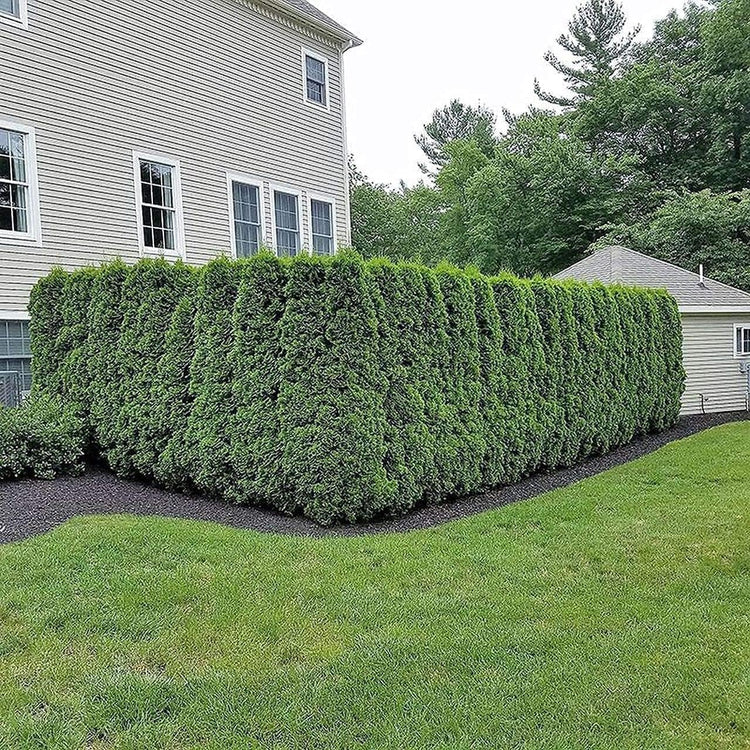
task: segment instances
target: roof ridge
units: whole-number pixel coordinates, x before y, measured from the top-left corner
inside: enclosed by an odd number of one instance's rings
[[[619,245],[608,246],[613,250],[617,250],[624,251],[633,255],[648,259],[653,262],[664,265],[690,275],[700,281],[700,275],[690,270],[659,258],[639,252],[625,246]],[[731,291],[742,294],[750,299],[750,293],[749,293],[708,276],[704,276],[704,281],[709,281]]]

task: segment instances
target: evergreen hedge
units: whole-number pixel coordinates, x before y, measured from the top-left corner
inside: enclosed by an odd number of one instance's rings
[[[45,396],[32,396],[19,407],[5,407],[0,404],[0,481],[20,479],[26,477],[38,479],[52,479],[62,474],[76,475],[82,473],[86,440],[83,424],[71,408],[62,406],[59,400]]]
[[[85,425],[90,445],[119,475],[143,477],[170,488],[199,492],[234,502],[268,505],[287,513],[301,512],[319,522],[360,521],[507,484],[536,471],[562,467],[672,425],[678,418],[683,382],[680,319],[675,302],[666,292],[541,279],[523,280],[507,274],[491,278],[443,265],[435,269],[383,260],[366,261],[345,252],[333,258],[278,259],[267,253],[240,262],[220,258],[198,270],[160,260],[144,260],[129,268],[119,262],[71,273],[56,270],[36,285],[30,305],[35,394],[64,398]]]

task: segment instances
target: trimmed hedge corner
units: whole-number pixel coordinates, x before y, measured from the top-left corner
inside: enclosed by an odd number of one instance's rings
[[[39,479],[52,479],[61,474],[79,475],[83,470],[85,439],[82,423],[70,408],[65,408],[55,401],[45,396],[31,397],[21,406],[12,408],[0,406],[0,480],[14,480],[27,477]]]
[[[568,466],[592,454],[603,453],[642,434],[666,429],[677,421],[683,384],[680,319],[674,300],[662,291],[500,276],[492,278],[442,265],[433,270],[412,264],[362,260],[352,253],[334,257],[281,260],[267,253],[239,262],[220,258],[198,270],[160,260],[144,260],[129,268],[118,262],[69,274],[57,270],[35,287],[31,302],[35,392],[65,399],[82,419],[91,445],[119,475],[144,477],[169,488],[197,491],[234,502],[268,505],[287,513],[301,512],[323,524],[405,513],[416,506],[501,486],[534,472]]]

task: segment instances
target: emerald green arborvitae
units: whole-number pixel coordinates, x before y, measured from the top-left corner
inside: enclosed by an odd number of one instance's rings
[[[412,308],[406,302],[413,290],[404,280],[402,269],[385,259],[377,259],[368,264],[368,277],[378,322],[378,365],[385,382],[384,398],[386,451],[384,461],[386,476],[395,486],[391,511],[395,513],[405,512],[419,504],[423,499],[425,478],[429,475],[429,467],[433,458],[430,453],[430,436],[425,425],[425,408],[423,396],[415,381],[416,354],[422,334],[410,312]]]
[[[186,430],[187,457],[190,462],[193,484],[200,491],[214,497],[227,497],[235,482],[232,458],[231,434],[236,408],[234,397],[234,382],[235,374],[232,363],[234,344],[234,311],[243,261],[233,262],[223,257],[212,261],[201,270],[197,296],[195,326],[195,353],[190,369],[190,392],[194,399]]]
[[[164,352],[167,327],[177,305],[185,292],[189,271],[183,263],[171,264],[163,259],[145,259],[129,269],[123,287],[122,305],[123,315],[119,344],[116,354],[121,375],[119,386],[120,409],[117,418],[117,442],[109,450],[108,459],[114,470],[121,475],[152,478],[159,454],[156,438],[159,430],[154,418],[154,407],[163,384],[158,375],[158,367]]]
[[[157,366],[157,376],[152,386],[152,400],[154,425],[154,448],[157,458],[153,474],[156,481],[167,488],[187,491],[192,487],[190,462],[186,442],[187,425],[193,402],[193,397],[190,391],[190,368],[195,352],[195,325],[198,273],[192,270],[186,277],[184,295],[179,301],[173,313],[166,332],[163,355]]]
[[[29,306],[30,318],[30,330],[32,357],[33,391],[52,397],[62,395],[63,391],[62,378],[62,361],[67,353],[60,348],[64,341],[63,326],[62,303],[69,274],[57,267],[34,285],[31,293]]]
[[[89,337],[88,341],[89,359],[90,409],[89,419],[92,430],[95,451],[106,459],[110,450],[117,442],[117,421],[120,405],[120,386],[122,375],[118,352],[123,317],[122,294],[129,267],[117,260],[98,268],[92,290],[92,299],[89,308]]]
[[[91,390],[89,386],[88,367],[90,353],[88,348],[89,326],[89,309],[93,295],[93,286],[97,277],[97,269],[85,268],[70,273],[67,277],[61,301],[62,323],[58,340],[60,352],[65,354],[59,371],[63,398],[76,415],[81,419],[89,430],[88,416],[90,409]]]
[[[231,456],[234,480],[229,490],[230,497],[234,502],[272,505],[283,512],[292,513],[297,509],[298,501],[294,493],[289,490],[282,469],[283,445],[280,434],[281,424],[278,404],[282,380],[281,370],[284,354],[281,333],[281,323],[286,307],[287,266],[267,251],[248,260],[242,269],[233,320],[234,336],[232,363],[234,372],[233,395],[236,409],[231,426]]]
[[[443,365],[446,401],[444,427],[452,459],[447,478],[450,484],[450,495],[462,495],[475,492],[482,486],[482,467],[485,451],[485,439],[484,428],[480,415],[480,374],[478,332],[474,291],[470,278],[466,273],[444,264],[437,268],[436,275],[445,306],[445,327],[447,346]]]
[[[562,380],[567,366],[566,358],[570,353],[563,350],[562,327],[562,314],[558,290],[560,286],[540,278],[536,278],[529,283],[534,299],[534,307],[539,324],[540,343],[543,351],[544,366],[537,365],[532,373],[532,381],[540,396],[540,421],[543,432],[543,440],[540,461],[545,468],[555,467],[563,464],[563,454],[566,448],[568,426],[565,412]]]
[[[30,303],[35,397],[60,401],[83,431],[89,453],[99,454],[119,475],[149,477],[167,488],[198,492],[233,502],[271,506],[285,513],[301,512],[321,523],[351,522],[404,513],[417,506],[507,484],[538,470],[551,470],[625,443],[637,435],[670,427],[678,418],[685,376],[682,364],[680,317],[676,303],[666,292],[537,279],[526,281],[507,274],[492,278],[442,265],[436,269],[376,259],[365,263],[355,254],[282,260],[264,252],[247,261],[214,260],[199,271],[163,260],[143,260],[130,267],[119,261],[72,273],[56,270],[34,287]]]
[[[489,280],[477,273],[472,273],[470,277],[473,289],[477,332],[479,379],[478,404],[479,418],[483,431],[484,454],[481,459],[481,479],[483,488],[498,487],[508,481],[507,468],[507,457],[508,445],[507,432],[509,423],[508,412],[508,383],[504,365],[502,324],[496,303],[493,288]]]
[[[286,352],[282,370],[283,381],[279,402],[284,453],[281,466],[307,515],[322,523],[338,520],[356,521],[390,511],[395,486],[387,479],[384,466],[386,428],[384,406],[385,378],[378,368],[378,332],[374,306],[362,261],[357,256],[342,254],[328,261],[310,258],[301,259],[290,266],[286,311],[281,324],[282,342]]]

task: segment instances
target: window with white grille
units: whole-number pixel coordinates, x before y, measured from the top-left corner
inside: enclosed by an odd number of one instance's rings
[[[276,251],[280,257],[292,257],[299,254],[301,246],[299,209],[299,195],[274,189],[274,220]]]
[[[156,254],[175,257],[184,255],[179,162],[160,157],[153,157],[135,154],[134,159],[137,187],[138,219],[142,251],[151,255]]]
[[[324,58],[303,50],[305,81],[305,101],[325,107],[328,107],[328,77],[327,62]]]
[[[335,251],[334,224],[335,224],[333,202],[322,199],[310,198],[310,217],[312,244],[312,252],[317,255],[333,255]]]
[[[9,243],[37,240],[40,234],[34,133],[32,129],[0,122],[0,242]]]
[[[750,356],[750,326],[738,324],[735,327],[735,355],[739,357]]]
[[[28,392],[31,388],[31,352],[28,320],[0,320],[0,372],[17,372],[22,392]]]
[[[262,221],[262,184],[238,178],[230,180],[230,203],[232,226],[233,248],[236,257],[240,258],[247,257],[257,254],[263,242]]]

